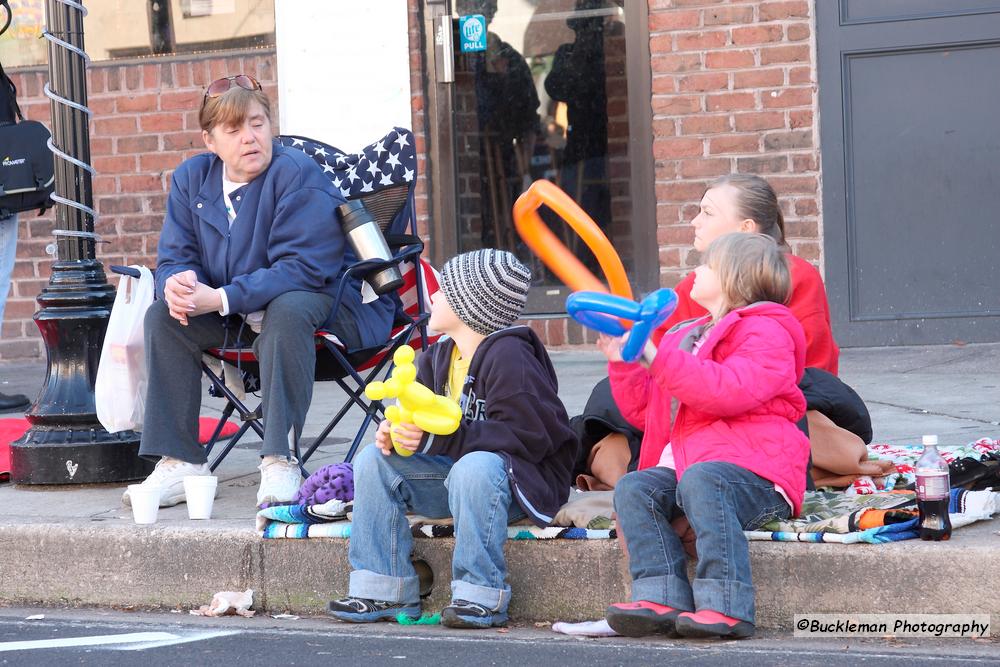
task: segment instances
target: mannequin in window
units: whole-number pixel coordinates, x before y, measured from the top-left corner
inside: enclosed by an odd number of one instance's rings
[[[559,185],[606,231],[611,221],[611,204],[608,183],[608,99],[606,85],[605,40],[606,16],[598,11],[605,8],[605,0],[577,0],[576,11],[565,23],[575,32],[575,42],[560,45],[555,54],[551,70],[545,80],[545,90],[552,99],[566,103],[568,124]]]

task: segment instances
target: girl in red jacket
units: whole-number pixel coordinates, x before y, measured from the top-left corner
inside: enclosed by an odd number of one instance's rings
[[[619,526],[628,548],[633,602],[613,604],[607,610],[608,624],[621,635],[676,634],[688,637],[747,637],[753,635],[755,613],[748,544],[742,530],[754,529],[774,519],[798,515],[804,494],[810,442],[795,424],[805,413],[805,400],[797,385],[804,371],[806,343],[802,326],[786,305],[791,282],[786,258],[772,238],[760,234],[730,233],[712,242],[696,272],[690,296],[709,313],[666,332],[651,364],[625,363],[620,358],[620,339],[602,336],[597,344],[608,359],[612,393],[625,419],[644,432],[638,470],[622,477],[613,497]],[[698,561],[695,581],[688,583],[684,548],[669,522],[684,513],[697,536]]]

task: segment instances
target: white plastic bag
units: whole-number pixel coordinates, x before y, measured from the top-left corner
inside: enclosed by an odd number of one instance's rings
[[[142,431],[147,378],[144,350],[144,316],[154,297],[154,282],[151,272],[146,267],[132,266],[140,272],[139,280],[125,275],[121,277],[105,337],[95,383],[96,412],[98,419],[107,431],[111,433],[126,430]]]

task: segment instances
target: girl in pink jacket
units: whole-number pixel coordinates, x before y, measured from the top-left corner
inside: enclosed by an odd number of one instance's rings
[[[758,234],[735,233],[712,242],[695,274],[691,295],[710,315],[676,325],[663,337],[651,364],[625,363],[620,358],[620,339],[602,336],[597,344],[607,357],[613,396],[626,419],[644,432],[638,470],[622,477],[613,494],[619,525],[628,548],[633,602],[613,604],[607,610],[608,624],[621,635],[665,634],[674,636],[743,638],[753,635],[755,613],[748,544],[742,530],[757,528],[773,519],[797,516],[803,500],[810,442],[795,424],[805,413],[806,403],[797,385],[803,374],[806,344],[803,329],[785,303],[791,282],[786,258],[771,238]],[[688,582],[684,547],[669,523],[684,513],[697,536],[698,558],[695,581]]]

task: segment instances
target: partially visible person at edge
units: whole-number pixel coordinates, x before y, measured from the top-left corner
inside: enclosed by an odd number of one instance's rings
[[[18,215],[0,208],[0,324],[2,324],[5,307],[10,287],[11,277],[15,262],[18,233]],[[0,125],[15,124],[21,112],[16,101],[16,88],[7,76],[0,74]],[[0,393],[0,412],[11,412],[25,410],[31,405],[27,396],[20,394],[8,394]]]
[[[0,324],[3,320],[3,316],[11,282],[11,277],[16,257],[16,250],[18,235],[18,214],[14,213],[5,216],[3,211],[0,211]],[[30,400],[24,394],[10,394],[0,393],[0,413],[7,412],[23,411],[30,407]]]
[[[280,145],[272,136],[270,101],[256,80],[245,74],[218,79],[207,87],[198,112],[202,138],[209,151],[184,161],[173,174],[155,273],[157,299],[146,313],[144,328],[149,386],[139,455],[159,461],[143,484],[159,486],[161,507],[184,502],[183,476],[210,474],[204,447],[198,443],[202,351],[251,341],[260,366],[264,429],[258,504],[293,500],[302,480],[298,463],[290,451],[301,434],[312,395],[315,367],[315,331],[321,327],[336,334],[350,350],[386,341],[395,309],[390,296],[362,305],[359,284],[352,283],[339,310],[333,312],[334,298],[346,264],[353,261],[334,211],[344,200],[314,161],[301,151]],[[127,491],[122,501],[131,504]]]

